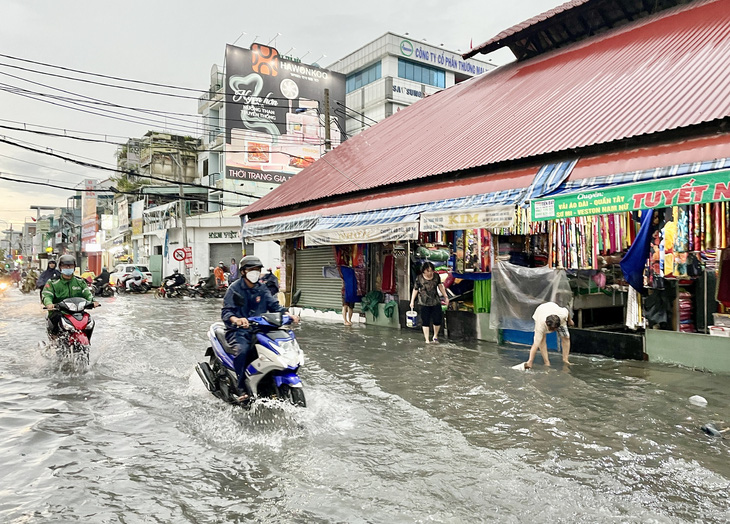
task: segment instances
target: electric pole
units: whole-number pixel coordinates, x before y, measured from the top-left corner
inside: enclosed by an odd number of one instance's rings
[[[324,112],[325,124],[324,122],[325,130],[325,153],[331,150],[330,108],[330,93],[328,88],[324,88]]]
[[[178,181],[179,179],[179,214],[181,223],[182,235],[182,244],[183,248],[188,248],[188,243],[185,207],[186,203],[184,196],[183,184],[184,180],[183,170],[181,162],[181,153],[179,147],[173,157],[176,161],[179,172]],[[187,264],[183,260],[183,274],[188,282],[190,282]]]

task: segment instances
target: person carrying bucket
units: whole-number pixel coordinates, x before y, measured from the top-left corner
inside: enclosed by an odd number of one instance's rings
[[[429,343],[430,326],[433,325],[433,335],[432,342],[438,343],[438,335],[443,319],[443,312],[439,295],[439,290],[444,298],[447,307],[449,302],[444,286],[441,282],[439,274],[435,272],[435,266],[430,262],[425,262],[421,269],[421,273],[416,279],[410,302],[410,309],[414,310],[416,297],[418,297],[422,327],[426,343]]]

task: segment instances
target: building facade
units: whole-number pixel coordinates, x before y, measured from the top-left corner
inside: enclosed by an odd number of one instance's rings
[[[397,34],[389,32],[333,63],[329,68],[346,75],[346,107],[337,107],[335,111],[346,116],[346,134],[352,136],[419,100],[444,89],[496,68],[492,63],[475,59],[464,60],[460,54]]]

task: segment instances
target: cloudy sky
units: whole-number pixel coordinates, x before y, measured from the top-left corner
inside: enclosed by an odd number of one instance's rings
[[[125,142],[127,137],[138,137],[151,129],[201,136],[195,90],[207,90],[211,64],[222,64],[226,42],[247,48],[253,40],[271,44],[286,53],[326,66],[390,30],[455,52],[468,50],[471,40],[475,46],[509,27],[563,3],[558,0],[450,0],[340,2],[321,0],[263,2],[219,0],[215,2],[180,0],[127,0],[120,2],[65,0],[0,0],[0,177],[72,187],[89,178],[103,180],[110,174],[6,143],[12,143],[113,168],[116,142]],[[18,225],[34,214],[29,205],[63,206],[74,192],[0,179],[0,229],[10,221]],[[86,75],[44,65],[192,89],[175,90]],[[12,127],[79,136],[110,143],[87,142],[20,131]],[[178,94],[166,96],[92,84],[98,82]],[[512,55],[501,53],[491,59],[502,64]],[[73,81],[60,76],[72,76],[85,81]],[[109,103],[138,110],[110,107]]]

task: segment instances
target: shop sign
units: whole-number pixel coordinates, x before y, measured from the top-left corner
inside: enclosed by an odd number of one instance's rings
[[[208,232],[209,239],[239,239],[239,231],[228,231],[222,232],[218,231],[216,232]]]
[[[143,234],[143,219],[141,218],[136,218],[132,219],[132,233],[134,236],[138,236]]]
[[[618,213],[638,210],[724,201],[730,201],[730,169],[708,173],[667,178],[653,181],[609,187],[600,189],[534,200],[531,203],[532,220],[537,221],[593,215]]]
[[[377,227],[342,228],[314,230],[305,233],[305,246],[313,246],[360,243],[387,242],[406,240],[417,240],[418,236],[418,224],[414,222],[391,225],[385,225]]]
[[[184,260],[186,268],[191,268],[193,265],[192,247],[186,247],[182,248],[184,252]]]
[[[448,231],[474,229],[485,229],[508,228],[512,226],[515,214],[515,206],[492,206],[487,208],[468,210],[457,210],[421,213],[420,218],[421,231],[425,232],[436,231]]]

